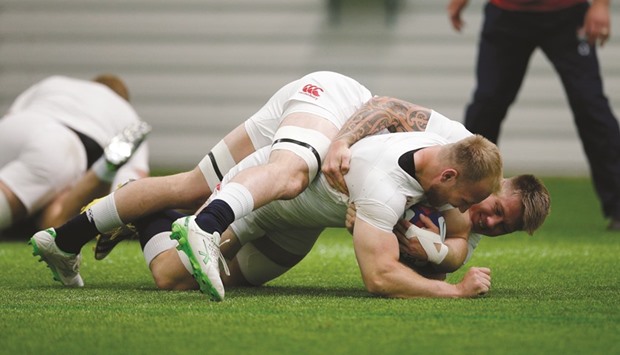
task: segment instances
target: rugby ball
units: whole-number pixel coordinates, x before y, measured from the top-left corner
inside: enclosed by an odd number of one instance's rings
[[[431,219],[434,224],[439,227],[439,234],[441,237],[442,241],[445,240],[446,228],[446,224],[444,218],[438,210],[430,206],[425,205],[421,204],[415,204],[408,209],[405,213],[405,219],[410,221],[413,224],[421,228],[425,228],[424,224],[420,218],[421,214]]]

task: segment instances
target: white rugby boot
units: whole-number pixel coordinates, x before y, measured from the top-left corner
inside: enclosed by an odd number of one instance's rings
[[[172,230],[171,239],[176,239],[179,243],[177,248],[185,253],[189,258],[192,269],[193,276],[199,284],[201,292],[208,294],[213,301],[223,301],[225,292],[219,269],[219,261],[222,261],[223,266],[227,276],[229,272],[226,262],[220,250],[220,236],[218,232],[211,234],[203,231],[195,222],[195,216],[188,216],[176,220],[172,225]]]
[[[140,121],[128,126],[119,134],[113,137],[104,150],[104,154],[106,161],[110,167],[117,169],[128,161],[139,146],[150,132],[152,128],[148,123]]]
[[[95,245],[93,249],[94,251],[94,258],[97,260],[102,260],[108,256],[112,251],[121,241],[126,240],[137,239],[139,238],[137,230],[133,224],[128,224],[119,227],[108,233],[102,233],[97,236]]]
[[[61,282],[63,285],[71,287],[83,287],[84,283],[79,273],[79,269],[81,262],[81,254],[73,254],[67,253],[59,249],[55,243],[56,233],[52,227],[38,232],[30,239],[29,243],[33,248],[33,256],[39,256],[42,258],[38,261],[45,261],[52,272],[54,280]]]

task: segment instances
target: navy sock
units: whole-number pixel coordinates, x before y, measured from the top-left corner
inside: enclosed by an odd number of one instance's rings
[[[73,218],[60,227],[55,229],[57,236],[55,240],[56,244],[60,250],[68,253],[72,253],[76,254],[80,252],[82,247],[91,240],[95,238],[99,233],[94,223],[89,220],[86,213],[83,213]]]
[[[216,231],[221,235],[235,219],[234,213],[232,209],[225,201],[216,199],[204,208],[196,217],[196,223],[201,229],[208,233],[212,233]]]
[[[133,223],[136,228],[137,229],[142,250],[144,250],[145,246],[152,237],[160,233],[167,231],[171,231],[171,224],[176,220],[186,215],[182,214],[182,213],[172,210],[168,210],[159,212],[139,219]]]

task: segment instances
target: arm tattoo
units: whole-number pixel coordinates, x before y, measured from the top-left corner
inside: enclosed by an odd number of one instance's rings
[[[377,133],[384,129],[392,133],[397,132],[425,131],[431,114],[430,109],[401,100],[388,97],[374,97],[357,110],[347,121],[335,139],[345,140],[350,145],[356,142],[363,137]]]

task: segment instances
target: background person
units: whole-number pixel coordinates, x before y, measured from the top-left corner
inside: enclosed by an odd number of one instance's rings
[[[607,229],[620,231],[620,128],[603,90],[596,45],[604,45],[611,33],[609,14],[609,0],[592,0],[591,4],[586,0],[544,0],[540,1],[490,0],[484,11],[484,22],[480,36],[476,69],[477,86],[472,99],[465,112],[465,126],[473,133],[481,134],[494,142],[498,141],[501,124],[510,106],[514,101],[523,81],[531,55],[539,47],[550,61],[562,81],[589,164],[594,185],[606,217],[611,218]],[[460,31],[463,26],[461,14],[469,0],[452,0],[448,7],[448,14],[455,30]]]

